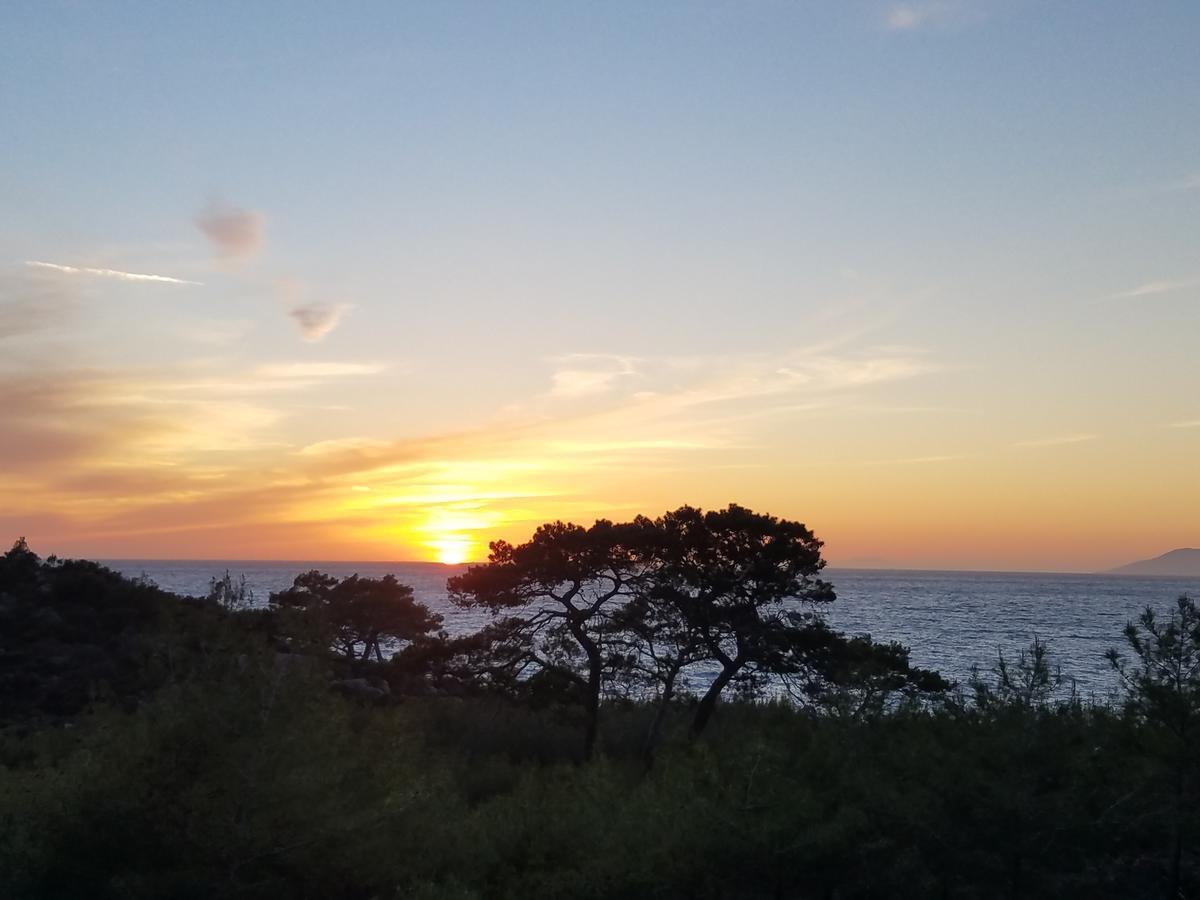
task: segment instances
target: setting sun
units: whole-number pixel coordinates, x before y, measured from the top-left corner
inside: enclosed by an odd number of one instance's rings
[[[427,545],[431,548],[437,561],[447,565],[457,565],[469,561],[473,544],[471,540],[465,537],[455,536],[430,541]]]
[[[423,538],[422,545],[428,549],[432,559],[447,565],[458,565],[473,559],[481,536],[488,534],[500,524],[501,518],[495,513],[482,512],[468,504],[456,504],[448,508],[437,508],[430,510],[415,532]]]

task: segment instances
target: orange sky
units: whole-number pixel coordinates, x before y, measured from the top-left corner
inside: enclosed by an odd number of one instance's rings
[[[6,388],[9,470],[2,521],[14,537],[25,533],[39,552],[107,557],[478,560],[492,538],[524,539],[540,521],[656,514],[683,503],[717,506],[732,501],[805,521],[825,540],[831,563],[942,567],[1092,569],[1159,552],[1187,541],[1195,522],[1197,482],[1190,478],[1198,429],[1146,422],[1104,435],[1065,430],[1038,438],[1019,418],[943,406],[945,385],[981,376],[899,348],[849,354],[825,347],[786,356],[650,362],[597,356],[564,358],[548,365],[546,390],[502,410],[475,429],[399,439],[360,435],[297,440],[296,430],[318,429],[327,396],[353,397],[374,380],[397,377],[388,364],[272,364],[240,372],[142,372],[133,375],[45,376]]]
[[[842,4],[617,4],[549,9],[521,4],[387,4],[344,10],[331,4],[299,17],[266,5],[165,5],[152,16],[91,5],[13,9],[0,33],[0,107],[7,129],[0,190],[0,538],[27,537],[38,552],[106,558],[481,559],[491,538],[524,539],[544,520],[615,518],[733,502],[806,522],[824,541],[831,564],[1094,571],[1200,542],[1200,134],[1195,6],[1180,3],[1139,16],[1126,4],[1060,4],[867,0]]]

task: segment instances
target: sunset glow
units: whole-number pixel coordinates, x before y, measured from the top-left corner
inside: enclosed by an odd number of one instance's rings
[[[437,561],[449,565],[456,565],[472,560],[472,543],[468,538],[450,537],[429,542],[429,546],[437,553]]]
[[[0,177],[0,532],[50,553],[96,557],[481,560],[493,539],[523,540],[542,521],[611,519],[734,502],[807,522],[833,565],[1092,570],[1200,542],[1200,252],[1198,65],[1186,27],[1098,8],[1086,26],[1104,38],[1047,50],[1036,35],[1075,35],[1080,24],[1058,5],[876,3],[715,9],[601,7],[592,26],[525,7],[382,7],[360,20],[329,7],[287,24],[247,6],[227,24],[247,42],[211,42],[200,8],[174,8],[135,26],[85,4],[65,16],[18,15],[0,37],[0,101],[14,134]],[[1152,81],[1108,78],[1140,60],[1158,74]],[[1085,46],[1121,47],[1128,59],[1096,59]]]

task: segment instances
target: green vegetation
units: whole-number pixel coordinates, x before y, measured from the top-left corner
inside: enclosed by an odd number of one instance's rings
[[[1066,695],[1044,642],[958,688],[909,665],[905,648],[837,634],[817,614],[833,593],[820,579],[820,543],[802,526],[733,507],[708,514],[689,509],[621,525],[545,526],[525,545],[495,544],[492,559],[452,584],[458,602],[496,615],[479,634],[454,638],[434,632],[439,620],[392,579],[337,579],[309,572],[260,608],[234,578],[215,579],[209,600],[187,600],[83,561],[40,560],[20,541],[0,561],[0,896],[15,898],[526,898],[1172,898],[1197,896],[1197,742],[1200,737],[1200,612],[1184,597],[1162,619],[1147,611],[1111,658],[1124,686],[1121,701],[1101,706]],[[691,692],[682,674],[697,662],[729,677]]]

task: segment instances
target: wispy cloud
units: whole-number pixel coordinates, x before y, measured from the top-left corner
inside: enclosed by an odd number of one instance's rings
[[[383,367],[371,361],[286,360],[233,371],[220,359],[153,372],[135,369],[98,379],[88,372],[8,381],[0,369],[0,433],[17,435],[15,447],[0,446],[0,460],[21,489],[9,507],[27,516],[61,517],[55,532],[113,552],[124,545],[166,554],[185,544],[211,554],[312,552],[389,555],[458,540],[483,553],[485,539],[523,534],[547,517],[627,516],[645,510],[649,496],[665,496],[682,477],[764,464],[746,450],[755,446],[754,415],[801,415],[860,404],[882,384],[938,369],[929,358],[869,348],[842,356],[827,344],[775,354],[647,358],[610,354],[581,354],[554,358],[559,371],[599,372],[612,384],[591,403],[573,402],[572,395],[538,395],[533,416],[495,420],[472,429],[390,441],[373,434],[348,438],[337,422],[311,418],[303,404],[320,402],[316,386],[336,396]],[[79,474],[71,485],[60,477],[65,463]],[[951,457],[929,456],[896,463],[935,463]],[[305,413],[299,434],[292,425]]]
[[[615,354],[578,354],[556,358],[566,366],[553,373],[549,399],[571,399],[601,395],[630,402],[648,415],[664,415],[702,407],[739,402],[738,415],[747,413],[746,401],[781,402],[791,408],[795,397],[839,394],[940,371],[942,365],[916,351],[910,355],[878,351],[849,355],[835,355],[826,348],[802,348],[783,353],[703,356],[670,356],[636,359]]]
[[[1171,423],[1170,427],[1179,429],[1200,428],[1200,419],[1194,419],[1192,420],[1184,420]]]
[[[910,32],[932,27],[962,24],[982,18],[982,11],[977,3],[967,2],[967,0],[913,0],[915,1],[895,4],[888,9],[886,17],[887,28],[892,31],[903,32]]]
[[[942,455],[933,455],[868,461],[863,465],[872,466],[905,465],[915,465],[930,464],[961,460],[967,458],[964,454],[944,454]]]
[[[1161,197],[1165,195],[1186,193],[1194,191],[1200,191],[1200,171],[1169,180],[1165,179],[1149,184],[1131,185],[1118,189],[1118,196],[1135,198]]]
[[[639,440],[614,440],[604,439],[587,441],[571,440],[550,440],[546,444],[547,449],[570,454],[586,454],[608,452],[687,450],[715,449],[722,447],[724,443],[713,441],[683,440],[659,438]]]
[[[207,236],[219,254],[229,258],[240,258],[250,256],[258,252],[264,240],[266,217],[261,212],[236,208],[214,202],[197,216],[194,221],[199,230]]]
[[[1022,448],[1041,448],[1075,444],[1097,440],[1099,435],[1092,433],[1078,433],[1074,434],[1027,440],[1014,443],[1013,447]]]
[[[366,451],[379,450],[389,446],[388,442],[376,438],[364,437],[349,437],[345,438],[329,439],[306,445],[298,450],[297,454],[305,456],[323,456],[350,451]]]
[[[261,365],[254,370],[254,374],[260,377],[275,379],[293,379],[330,378],[376,374],[387,369],[386,365],[381,363],[323,362],[292,362]]]
[[[909,378],[932,370],[937,367],[928,361],[905,356],[885,356],[869,358],[851,359],[821,356],[801,360],[794,364],[778,368],[777,374],[801,384],[831,388],[856,387]]]
[[[1130,299],[1172,292],[1181,290],[1200,285],[1200,279],[1196,278],[1178,280],[1158,280],[1145,283],[1129,290],[1110,295],[1109,299]]]
[[[613,389],[619,379],[636,374],[634,361],[628,357],[606,354],[570,354],[553,360],[564,366],[553,373],[552,378],[551,397],[576,398],[606,393]]]
[[[326,304],[316,303],[296,307],[288,311],[288,315],[296,322],[305,341],[312,343],[321,341],[337,327],[343,317],[352,307],[348,304]]]
[[[133,282],[149,282],[201,286],[201,282],[156,274],[137,273],[105,268],[87,267],[80,267],[35,260],[26,260],[25,265],[29,267],[51,270],[74,275],[90,275]]]

